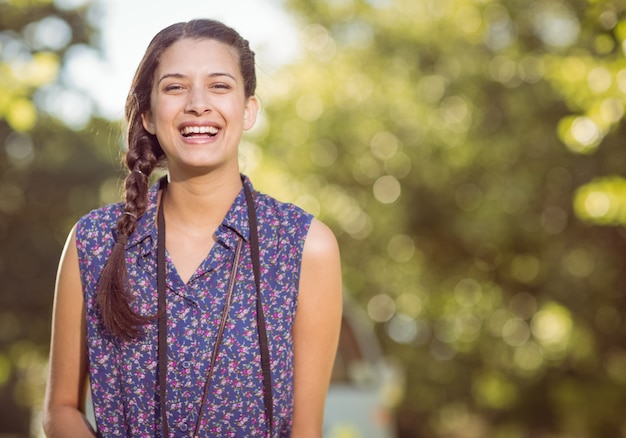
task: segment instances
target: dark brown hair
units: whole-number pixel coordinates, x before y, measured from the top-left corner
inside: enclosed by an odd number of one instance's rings
[[[238,54],[239,65],[244,81],[245,97],[254,96],[256,87],[255,56],[247,41],[231,28],[218,21],[206,19],[197,19],[192,21],[173,24],[159,32],[151,41],[137,69],[126,101],[125,114],[127,126],[127,151],[123,157],[123,162],[129,171],[124,183],[125,191],[124,213],[117,219],[117,239],[107,262],[101,274],[97,296],[97,302],[102,313],[103,324],[114,336],[128,340],[135,338],[141,334],[141,325],[153,320],[155,316],[142,316],[134,312],[129,303],[130,297],[127,284],[127,272],[125,256],[126,239],[134,232],[138,218],[145,213],[148,206],[149,177],[157,167],[166,167],[166,157],[156,137],[145,130],[142,123],[142,114],[149,110],[151,103],[150,99],[153,83],[153,76],[164,51],[176,42],[184,38],[216,40],[232,47]]]

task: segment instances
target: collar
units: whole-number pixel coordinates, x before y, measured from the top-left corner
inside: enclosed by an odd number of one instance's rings
[[[237,241],[237,237],[234,232],[246,241],[250,240],[250,231],[248,219],[248,212],[243,185],[221,224],[216,229],[216,235],[217,241],[222,243],[231,248],[235,248]],[[144,248],[156,251],[157,235],[156,217],[157,213],[157,206],[162,180],[168,177],[164,176],[157,182],[150,187],[148,193],[148,207],[146,211],[137,221],[137,225],[135,230],[128,240],[126,249],[129,249],[145,241]],[[242,184],[248,185],[256,199],[256,193],[249,178],[241,174]]]
[[[247,242],[250,240],[250,230],[248,216],[248,210],[243,185],[247,185],[250,189],[255,199],[256,199],[256,194],[249,178],[242,174],[241,177],[242,183],[242,187],[222,222],[216,231],[218,240],[222,237],[226,237],[221,233],[226,230],[231,230],[235,232]],[[228,243],[230,247],[234,248],[236,245],[236,241],[235,236],[228,232],[230,238]]]

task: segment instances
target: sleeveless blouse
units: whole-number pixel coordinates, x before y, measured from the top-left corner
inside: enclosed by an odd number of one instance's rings
[[[242,188],[215,234],[217,242],[186,284],[179,276],[170,258],[166,252],[167,317],[168,325],[167,411],[170,436],[191,436],[198,418],[204,386],[220,320],[238,239],[243,238],[244,244],[236,277],[233,299],[215,367],[200,429],[200,437],[265,437],[265,419],[262,376],[256,314],[256,294],[249,242],[250,233],[245,196]],[[94,210],[81,218],[77,224],[76,237],[85,304],[89,376],[98,436],[160,437],[161,433],[157,367],[157,321],[145,324],[141,338],[127,342],[114,337],[104,328],[96,300],[98,280],[116,239],[116,221],[124,209],[121,203]],[[312,216],[295,206],[256,192],[255,197],[258,218],[261,274],[261,287],[268,337],[274,408],[274,437],[290,436],[293,408],[293,350],[292,327],[295,315],[303,247]],[[157,249],[156,219],[158,187],[156,183],[149,190],[149,206],[126,245],[126,260],[131,306],[140,315],[155,315],[157,311],[156,257]],[[252,185],[244,176],[244,184]]]

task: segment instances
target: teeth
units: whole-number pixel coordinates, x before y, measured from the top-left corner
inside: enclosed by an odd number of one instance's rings
[[[181,129],[181,135],[202,134],[216,135],[219,131],[218,128],[214,126],[188,126]]]

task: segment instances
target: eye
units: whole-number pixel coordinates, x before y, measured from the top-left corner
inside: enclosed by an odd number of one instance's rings
[[[175,83],[173,84],[169,84],[163,87],[164,91],[167,92],[172,92],[179,91],[183,89],[183,86],[180,84]]]
[[[211,88],[219,90],[229,90],[232,88],[229,84],[221,82],[217,83],[215,83],[211,85]]]

